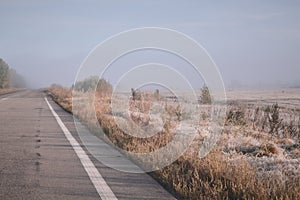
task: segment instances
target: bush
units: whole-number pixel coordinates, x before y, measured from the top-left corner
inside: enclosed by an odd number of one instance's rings
[[[234,125],[244,125],[246,124],[245,117],[245,113],[241,110],[233,111],[235,110],[230,110],[227,115],[226,118],[226,122],[229,123],[233,124]]]
[[[104,79],[100,79],[97,86],[97,92],[102,95],[103,94],[111,94],[113,90],[112,86],[109,82]]]
[[[278,131],[280,127],[282,120],[283,119],[279,119],[279,107],[277,103],[275,103],[269,110],[271,111],[269,112],[268,113],[268,118],[270,126],[270,133],[278,133]]]
[[[96,76],[90,76],[92,77],[87,78],[82,81],[77,82],[74,87],[73,89],[77,91],[84,92],[86,92],[92,89],[96,88],[96,90],[99,94],[103,94],[112,93],[112,86],[109,82],[102,78],[99,80],[100,79]]]
[[[211,104],[212,102],[212,98],[209,91],[208,87],[205,85],[204,85],[201,90],[200,103],[205,104]]]

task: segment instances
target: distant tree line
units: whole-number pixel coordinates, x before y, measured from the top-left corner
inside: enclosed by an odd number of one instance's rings
[[[0,57],[0,89],[4,88],[8,88],[9,86],[9,67]]]
[[[19,88],[26,87],[26,84],[24,78],[16,72],[16,70],[10,68],[8,64],[2,59],[0,57],[0,89],[13,87],[14,88]]]
[[[74,85],[73,88],[74,89],[77,91],[86,92],[92,89],[96,88],[96,91],[100,94],[107,94],[112,93],[113,88],[112,87],[112,86],[109,82],[102,78],[99,80],[100,79],[96,76],[92,76],[88,78],[87,78],[82,81],[77,82],[74,88]]]

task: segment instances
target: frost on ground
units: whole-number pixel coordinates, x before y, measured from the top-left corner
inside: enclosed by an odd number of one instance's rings
[[[218,142],[218,148],[222,149],[222,154],[230,157],[232,162],[237,162],[242,159],[246,159],[257,171],[259,175],[265,178],[272,176],[280,180],[284,183],[293,180],[300,180],[300,135],[299,131],[300,125],[299,121],[300,105],[300,91],[296,89],[287,89],[289,90],[259,91],[248,91],[244,93],[229,91],[228,96],[227,118]],[[129,119],[139,123],[139,127],[148,127],[142,131],[133,126],[124,130],[128,133],[140,132],[155,133],[162,130],[164,125],[169,119],[170,127],[169,131],[183,134],[188,134],[197,133],[195,139],[188,153],[193,154],[197,153],[203,141],[212,134],[210,128],[212,123],[211,118],[211,106],[207,105],[200,105],[192,109],[190,104],[180,100],[168,99],[159,102],[151,100],[151,105],[146,105],[149,99],[143,102],[144,105],[127,105],[126,109],[115,108],[117,115],[115,115],[115,119],[128,125]],[[129,102],[123,97],[119,96],[115,105],[125,105],[121,102]]]
[[[223,153],[231,155],[232,161],[236,160],[240,157],[246,158],[262,177],[267,178],[271,176],[285,183],[289,181],[300,181],[300,124],[299,120],[300,112],[300,89],[281,89],[283,90],[252,91],[248,91],[241,95],[241,92],[229,92],[229,111],[238,112],[243,116],[239,119],[240,123],[232,122],[226,122],[220,143],[223,145]],[[271,109],[278,103],[278,112]]]

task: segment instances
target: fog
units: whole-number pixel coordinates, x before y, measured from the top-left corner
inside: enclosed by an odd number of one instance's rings
[[[46,87],[54,83],[70,87],[74,81],[80,65],[96,45],[113,35],[129,29],[141,27],[162,27],[177,30],[193,38],[206,49],[218,67],[227,88],[238,87],[281,87],[300,86],[300,55],[300,1],[294,1],[218,1],[207,3],[200,1],[146,1],[142,0],[122,1],[73,1],[69,0],[61,1],[39,0],[18,1],[13,0],[9,1],[0,1],[0,24],[1,28],[0,41],[0,57],[26,79],[30,87],[37,88]],[[132,56],[124,60],[125,65],[136,65],[136,58],[139,64],[153,61],[173,65],[177,70],[180,63],[177,58],[150,52],[148,57],[146,53],[141,56]],[[120,74],[122,65],[119,61],[111,72],[112,76],[106,78],[114,82],[116,74]],[[182,64],[181,69],[188,75],[194,73],[184,69]],[[195,84],[201,84],[194,80]]]

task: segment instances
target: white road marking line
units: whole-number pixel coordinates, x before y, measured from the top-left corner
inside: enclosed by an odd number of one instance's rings
[[[63,131],[66,137],[70,143],[80,160],[91,181],[96,189],[101,199],[106,200],[117,200],[117,198],[112,191],[105,181],[102,176],[91,161],[86,153],[81,147],[80,145],[72,135],[52,107],[48,101],[46,97],[45,96],[45,100],[53,115],[57,121],[59,125]]]
[[[8,99],[9,98],[2,98],[1,101],[4,101]]]

